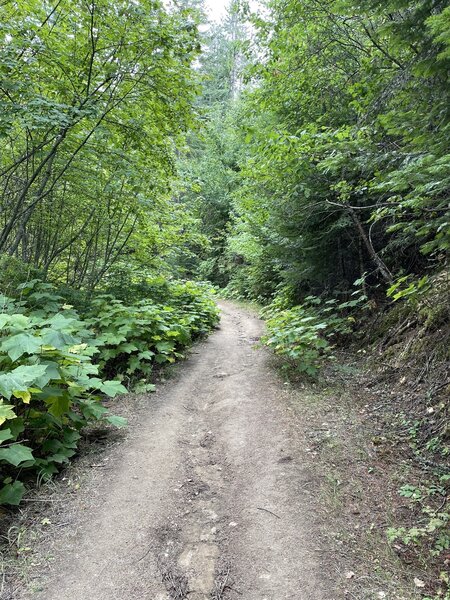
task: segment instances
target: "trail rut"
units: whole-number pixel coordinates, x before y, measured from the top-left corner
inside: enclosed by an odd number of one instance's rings
[[[331,574],[323,574],[314,493],[314,475],[304,462],[304,451],[291,435],[291,416],[284,400],[288,392],[270,368],[268,354],[256,344],[262,332],[262,324],[256,317],[228,302],[221,302],[222,318],[220,329],[199,346],[176,378],[150,397],[145,419],[135,426],[128,440],[113,449],[108,461],[108,471],[88,479],[76,505],[76,524],[54,540],[51,552],[55,559],[40,592],[21,596],[49,600],[217,600],[239,598],[246,600],[333,600]]]

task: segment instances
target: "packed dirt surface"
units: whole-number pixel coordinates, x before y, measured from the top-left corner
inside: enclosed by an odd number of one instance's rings
[[[16,597],[52,600],[214,600],[240,598],[244,600],[334,600],[333,574],[321,564],[320,529],[314,504],[314,475],[305,464],[305,449],[299,447],[298,436],[291,435],[293,416],[286,401],[289,394],[270,366],[268,353],[257,345],[263,325],[255,316],[227,302],[221,302],[222,318],[220,329],[198,347],[177,376],[151,396],[145,414],[126,441],[113,448],[104,460],[105,470],[95,470],[76,502],[75,526],[62,528],[52,543],[51,554],[55,557],[47,577],[39,582],[38,591],[24,593]]]

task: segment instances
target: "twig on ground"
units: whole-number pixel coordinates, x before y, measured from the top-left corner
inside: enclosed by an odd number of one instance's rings
[[[268,513],[274,516],[279,519],[282,517],[273,512],[268,509],[261,507],[257,507],[258,510],[267,512]]]
[[[141,561],[150,553],[151,549],[151,546],[136,562],[137,563]]]

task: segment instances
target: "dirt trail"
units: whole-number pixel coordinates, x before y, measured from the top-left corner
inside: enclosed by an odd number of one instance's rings
[[[331,583],[320,564],[320,552],[310,487],[315,485],[307,468],[303,465],[304,449],[298,448],[290,434],[292,416],[283,401],[288,393],[269,367],[267,352],[254,346],[262,332],[262,323],[249,313],[223,301],[221,326],[180,369],[181,374],[152,397],[145,421],[140,422],[127,441],[111,451],[107,471],[88,480],[76,508],[77,529],[62,530],[51,551],[55,558],[48,578],[39,592],[27,597],[49,600],[215,600],[240,598],[244,600],[333,600]]]

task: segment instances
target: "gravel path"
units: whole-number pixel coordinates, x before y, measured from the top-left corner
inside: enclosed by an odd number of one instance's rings
[[[271,369],[267,352],[254,346],[262,332],[262,323],[252,314],[227,302],[221,302],[222,318],[220,329],[199,346],[176,378],[151,396],[147,412],[127,440],[108,452],[106,471],[90,475],[76,507],[76,525],[55,538],[51,552],[55,559],[40,592],[25,596],[45,600],[215,600],[228,599],[257,600],[333,600],[332,575],[321,566],[317,518],[314,508],[314,475],[305,463],[305,451],[291,434],[293,417],[285,401],[289,393]]]

